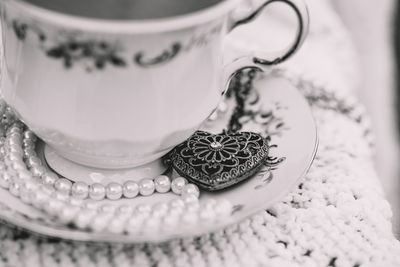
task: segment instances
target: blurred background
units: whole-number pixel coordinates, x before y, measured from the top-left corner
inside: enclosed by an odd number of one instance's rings
[[[375,161],[377,174],[381,181],[384,193],[393,210],[393,225],[395,234],[400,238],[400,137],[399,133],[400,125],[400,83],[396,82],[400,74],[400,43],[400,5],[394,0],[306,0],[310,13],[310,31],[305,43],[296,55],[288,61],[281,65],[305,78],[317,81],[321,84],[343,91],[352,91],[364,105],[371,120],[371,126],[375,139]],[[239,52],[235,54],[242,54],[246,50],[275,50],[290,42],[293,35],[296,23],[292,11],[285,6],[278,4],[272,8],[268,8],[269,16],[261,16],[251,25],[242,27],[228,38],[228,46]],[[249,6],[258,6],[264,0],[246,0]],[[259,28],[263,28],[263,35],[259,34]],[[256,36],[258,42],[251,42]]]
[[[367,109],[372,121],[372,126],[376,139],[376,167],[385,192],[394,212],[393,223],[397,237],[400,238],[400,207],[399,136],[398,132],[399,126],[399,98],[400,86],[397,82],[400,72],[396,58],[400,60],[400,20],[397,16],[400,10],[399,1],[389,0],[372,1],[368,0],[334,0],[332,2],[338,14],[349,31],[357,52],[360,78],[356,93]]]

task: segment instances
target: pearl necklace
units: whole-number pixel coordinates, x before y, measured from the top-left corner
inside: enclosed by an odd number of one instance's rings
[[[164,175],[151,179],[143,179],[138,183],[128,181],[122,185],[114,183],[103,188],[96,186],[88,186],[79,182],[73,183],[67,179],[61,178],[43,166],[35,151],[36,136],[30,130],[22,131],[25,127],[23,123],[17,120],[9,108],[1,108],[5,104],[0,102],[0,113],[2,118],[0,122],[0,131],[3,135],[0,139],[0,187],[8,189],[10,193],[19,198],[24,202],[44,211],[64,223],[71,223],[81,229],[89,229],[97,232],[104,231],[129,234],[140,233],[148,231],[152,232],[190,225],[199,221],[213,223],[231,214],[232,206],[230,201],[210,199],[199,202],[199,190],[194,184],[190,184],[182,177],[177,177],[171,181],[169,177]],[[106,198],[112,200],[118,199],[122,197],[131,198],[138,196],[148,196],[155,192],[164,193],[171,191],[181,197],[165,202],[157,203],[152,205],[146,204],[133,205],[105,203],[97,200]]]
[[[83,182],[74,182],[65,178],[61,178],[55,173],[49,170],[45,170],[40,159],[37,155],[35,149],[35,145],[36,137],[32,131],[28,130],[23,133],[22,146],[27,165],[34,176],[40,176],[45,184],[54,185],[55,189],[72,195],[80,199],[84,199],[89,198],[93,200],[101,200],[105,198],[112,200],[116,200],[122,197],[127,198],[134,198],[139,195],[143,196],[147,196],[151,195],[155,192],[162,193],[166,193],[170,191],[178,195],[195,194],[198,198],[200,193],[198,188],[195,184],[189,183],[184,177],[178,177],[172,180],[167,175],[161,175],[152,179],[146,178],[142,179],[138,182],[130,180],[126,181],[122,185],[116,182],[112,182],[105,186],[100,183],[94,183],[90,185]],[[227,104],[221,100],[216,110],[208,119],[208,121],[214,121],[218,118],[218,113],[225,113],[227,110]]]
[[[168,176],[164,175],[157,176],[153,179],[146,178],[142,179],[138,182],[131,180],[126,181],[122,185],[116,182],[112,182],[105,186],[99,183],[94,183],[89,185],[84,182],[73,182],[65,178],[61,178],[56,174],[49,170],[45,170],[40,159],[36,154],[35,147],[36,136],[30,130],[26,130],[23,135],[22,145],[24,154],[25,161],[32,174],[41,178],[44,184],[51,185],[58,191],[71,195],[79,199],[84,199],[89,198],[93,200],[102,200],[105,198],[112,200],[117,200],[123,197],[131,199],[137,197],[138,195],[145,196],[151,195],[155,192],[162,193],[166,193],[170,191],[178,195],[184,195],[193,194],[199,197],[200,192],[196,185],[188,182],[185,178],[181,177],[174,178],[172,181]]]

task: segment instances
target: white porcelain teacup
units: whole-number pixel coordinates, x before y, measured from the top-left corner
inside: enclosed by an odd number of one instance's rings
[[[248,67],[262,67],[282,62],[297,50],[306,36],[308,25],[308,12],[302,0],[269,0],[247,17],[235,22],[232,17],[233,10],[241,1],[225,0],[202,10],[178,16],[151,20],[130,21],[105,20],[79,17],[60,13],[42,8],[20,0],[1,0],[1,16],[3,36],[3,52],[1,89],[5,100],[34,132],[60,155],[72,161],[88,166],[113,169],[134,167],[154,161],[191,135],[215,109],[230,78],[236,71]],[[222,65],[223,39],[232,28],[249,21],[266,6],[274,2],[282,2],[294,9],[298,19],[298,31],[293,45],[280,55],[270,58],[257,55],[242,57],[227,65]]]

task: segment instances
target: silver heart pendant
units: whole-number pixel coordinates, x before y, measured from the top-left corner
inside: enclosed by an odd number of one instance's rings
[[[267,159],[269,148],[267,140],[258,134],[250,132],[242,132],[215,134],[202,131],[196,131],[190,138],[173,149],[168,156],[175,171],[200,187],[211,191],[220,190],[241,182],[254,175],[263,165]]]

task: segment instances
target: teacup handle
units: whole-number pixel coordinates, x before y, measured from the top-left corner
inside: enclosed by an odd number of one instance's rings
[[[229,82],[236,72],[248,68],[254,68],[263,71],[263,67],[279,64],[287,59],[295,53],[301,46],[307,35],[309,26],[309,16],[307,7],[303,0],[268,0],[261,5],[244,18],[237,20],[232,19],[228,29],[231,30],[239,26],[247,23],[251,21],[266,7],[270,4],[276,2],[281,2],[286,4],[294,10],[297,17],[298,24],[297,31],[294,41],[290,46],[283,51],[271,53],[268,55],[265,53],[255,52],[251,55],[241,57],[228,64],[224,68],[224,83],[225,81],[224,93],[228,87]]]

